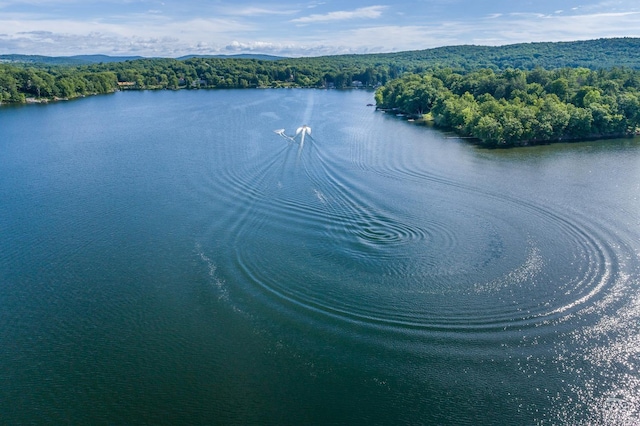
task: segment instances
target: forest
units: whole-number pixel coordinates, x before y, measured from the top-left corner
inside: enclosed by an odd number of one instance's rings
[[[453,46],[407,52],[296,58],[225,57],[139,58],[96,56],[63,58],[16,55],[0,55],[0,104],[43,102],[125,90],[313,87],[318,88],[377,88],[376,100],[379,108],[396,110],[408,114],[429,114],[437,125],[453,128],[462,134],[476,137],[485,144],[504,145],[632,133],[637,127],[637,72],[640,68],[640,38],[612,38],[586,41],[543,43],[526,43],[503,46]]]
[[[23,103],[29,101],[65,99],[94,94],[110,93],[119,90],[226,88],[257,88],[302,87],[333,88],[376,87],[409,73],[419,73],[449,68],[463,74],[480,69],[499,71],[509,69],[533,70],[537,67],[548,69],[584,67],[590,69],[605,69],[615,67],[640,68],[640,38],[613,38],[585,41],[548,43],[528,43],[494,47],[484,46],[454,46],[416,51],[394,53],[296,58],[261,58],[187,57],[181,59],[155,58],[113,58],[97,56],[78,64],[80,57],[45,57],[14,55],[2,55],[0,59],[0,103]]]
[[[490,69],[483,69],[463,74],[446,69],[420,74],[408,74],[377,89],[375,96],[377,108],[403,115],[425,117],[441,127],[453,129],[460,135],[474,137],[484,146],[507,146],[546,143],[554,141],[618,137],[636,134],[640,126],[640,71],[624,68],[592,70],[584,68],[563,68],[555,70],[537,68],[531,71],[510,69],[497,73]]]

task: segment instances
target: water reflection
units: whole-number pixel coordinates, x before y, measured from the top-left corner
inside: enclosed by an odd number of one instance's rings
[[[0,273],[2,277],[0,328],[5,344],[0,352],[4,388],[0,408],[12,423],[65,422],[84,423],[161,422],[290,423],[377,423],[492,424],[497,419],[504,423],[626,424],[639,415],[640,367],[640,242],[640,147],[636,140],[544,146],[510,150],[482,150],[432,129],[391,119],[366,107],[373,95],[364,91],[260,91],[125,93],[32,109],[13,109],[0,116],[0,125],[5,131],[0,159]],[[302,129],[296,138],[274,128],[295,128],[301,123],[313,123],[314,138]],[[82,111],[83,121],[64,120]]]

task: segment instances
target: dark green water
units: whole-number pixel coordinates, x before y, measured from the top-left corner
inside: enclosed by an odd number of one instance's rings
[[[640,141],[629,139],[495,151],[481,150],[433,129],[407,123],[365,107],[374,96],[365,91],[249,90],[122,93],[42,106],[0,108],[0,424],[38,424],[634,424],[640,412]],[[302,123],[312,127],[312,138],[290,140],[273,131],[282,128],[291,137]]]

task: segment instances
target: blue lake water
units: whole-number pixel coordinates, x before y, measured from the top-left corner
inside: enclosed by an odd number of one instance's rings
[[[634,424],[640,416],[640,140],[628,139],[485,151],[447,133],[398,119],[365,106],[374,100],[371,91],[274,90],[129,92],[46,105],[0,108],[0,423],[7,424],[604,424]],[[313,130],[303,141],[294,131],[305,123]]]

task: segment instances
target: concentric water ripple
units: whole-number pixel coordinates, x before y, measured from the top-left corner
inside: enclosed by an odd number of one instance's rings
[[[372,218],[372,220],[366,223],[362,227],[357,227],[352,231],[357,237],[361,241],[365,244],[369,244],[373,246],[384,246],[408,243],[417,240],[423,240],[427,239],[427,235],[425,231],[417,227],[412,227],[402,223],[394,222],[384,218]]]
[[[486,151],[373,111],[370,91],[210,91],[124,92],[34,108],[3,108],[0,165],[0,306],[1,415],[6,424],[197,423],[250,424],[278,423],[483,424],[553,424],[634,425],[640,404],[640,219],[640,145],[637,138],[518,149]],[[304,144],[281,137],[272,130],[283,128],[290,134],[303,123],[313,126],[313,135]]]
[[[223,299],[235,310],[273,321],[293,333],[332,336],[347,345],[356,344],[413,357],[436,356],[441,341],[446,352],[464,358],[473,342],[487,342],[481,353],[500,357],[502,345],[511,345],[510,358],[522,353],[523,376],[548,370],[548,358],[529,355],[541,343],[573,330],[575,323],[617,308],[614,294],[625,291],[624,274],[628,245],[613,228],[571,206],[528,196],[525,189],[508,191],[483,184],[480,169],[478,182],[459,177],[447,158],[431,158],[431,151],[419,156],[422,146],[405,147],[401,137],[386,141],[370,130],[363,132],[356,123],[351,127],[342,127],[339,137],[331,134],[331,128],[314,128],[314,137],[304,147],[275,138],[276,144],[246,165],[241,161],[225,166],[215,178],[217,190],[201,189],[202,194],[228,206],[211,229],[225,229],[218,247],[229,252],[229,263],[220,265],[214,286],[224,280]],[[585,404],[621,404],[635,399],[627,392],[609,390],[605,398],[578,386],[566,389]],[[565,371],[576,370],[584,378],[581,364],[563,360],[561,346],[556,364]],[[572,413],[562,396],[552,400],[559,413]],[[617,410],[619,418],[628,418],[632,410]],[[339,138],[337,145],[326,139]]]
[[[400,178],[419,185],[421,197],[430,201],[423,210],[398,207],[416,200],[404,199],[401,191],[381,200],[370,181],[363,185],[362,175],[345,170],[325,152],[320,139],[309,143],[301,157],[294,146],[280,151],[252,170],[225,176],[227,196],[244,202],[228,243],[235,251],[236,266],[247,284],[243,291],[274,309],[294,315],[320,314],[376,328],[477,331],[487,329],[534,327],[559,321],[593,303],[603,289],[616,280],[617,261],[604,234],[585,219],[519,198],[495,193],[417,168],[413,163],[383,164],[366,175],[382,182]],[[280,169],[274,166],[286,163],[280,156],[292,155],[296,151],[296,159]]]

